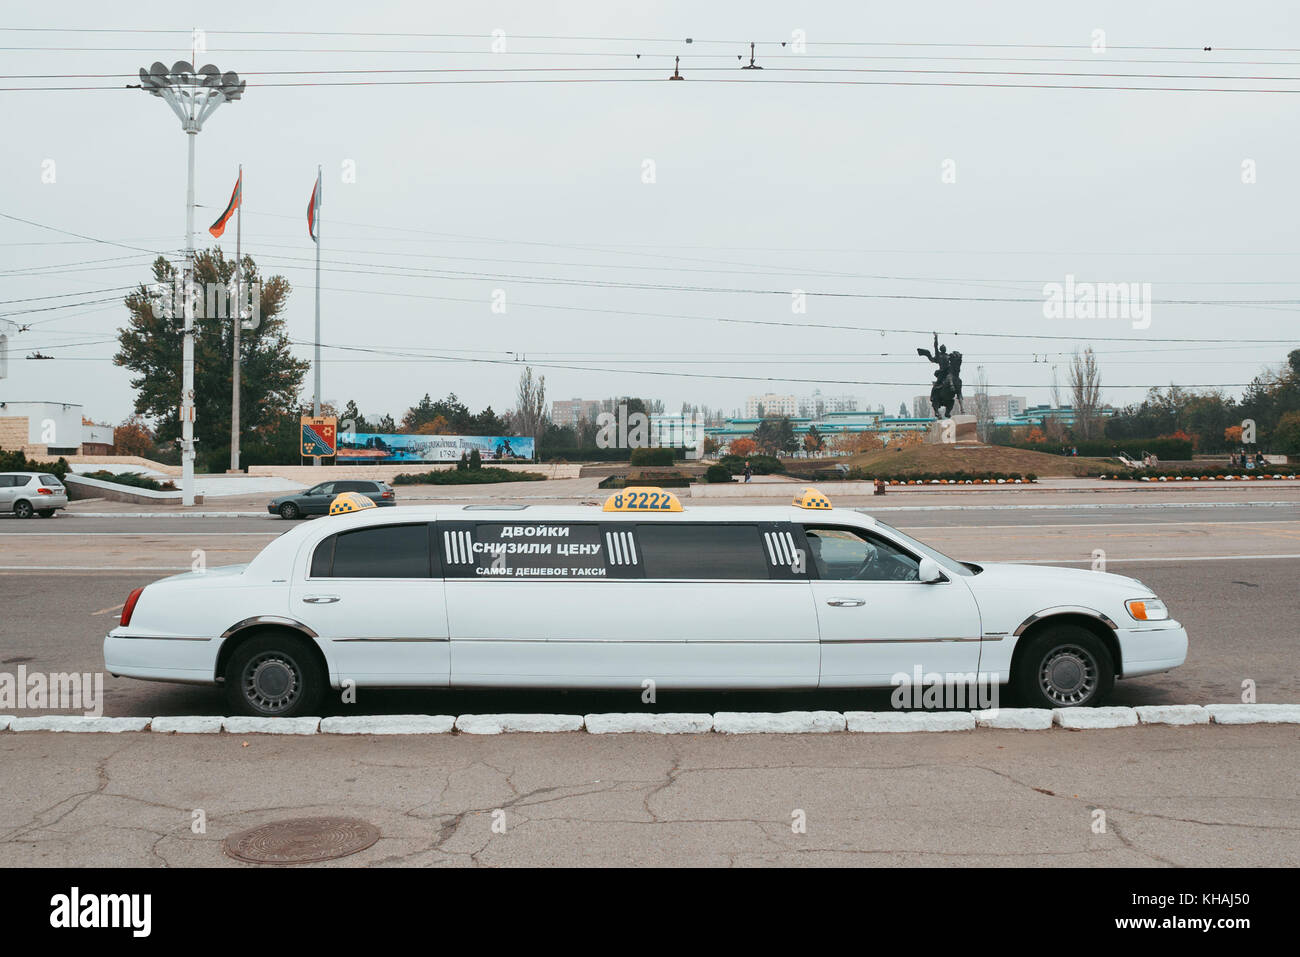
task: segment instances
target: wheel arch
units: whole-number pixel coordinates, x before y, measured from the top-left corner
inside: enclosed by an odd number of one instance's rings
[[[1010,666],[1011,675],[1017,675],[1023,650],[1034,636],[1059,625],[1070,624],[1082,627],[1097,636],[1109,654],[1115,677],[1122,677],[1123,660],[1115,622],[1099,611],[1081,606],[1067,606],[1040,611],[1027,618],[1013,633],[1017,638]]]
[[[329,663],[319,644],[317,632],[295,619],[279,616],[257,616],[240,621],[223,632],[214,670],[214,678],[217,684],[224,684],[224,672],[231,655],[242,645],[255,636],[272,632],[280,632],[306,639],[306,643],[313,651],[328,681],[330,673]]]

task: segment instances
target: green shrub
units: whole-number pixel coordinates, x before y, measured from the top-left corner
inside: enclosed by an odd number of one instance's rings
[[[156,491],[176,491],[176,486],[170,481],[160,483],[156,480],[142,474],[133,472],[115,473],[104,470],[100,470],[89,473],[83,473],[84,477],[90,478],[125,486]]]
[[[630,450],[630,463],[634,466],[655,466],[660,467],[673,465],[675,458],[674,448],[666,447],[643,447]]]
[[[545,480],[546,476],[538,472],[516,471],[493,467],[469,468],[464,470],[456,469],[438,470],[422,473],[401,473],[392,480],[392,485],[426,485],[488,484],[506,482],[536,481]]]
[[[0,471],[39,472],[53,474],[62,479],[69,473],[70,467],[64,458],[60,457],[56,462],[44,462],[28,459],[22,451],[6,451],[0,448]]]
[[[479,449],[475,448],[471,450],[468,463],[468,470],[475,471],[482,469],[482,459]]]
[[[786,472],[785,466],[775,456],[756,454],[747,457],[732,455],[727,455],[720,458],[719,463],[728,469],[731,474],[735,475],[743,473],[747,460],[754,474],[764,475],[771,474],[781,474]]]
[[[713,464],[708,467],[705,474],[705,481],[708,483],[725,483],[733,481],[730,471],[724,466],[720,464]]]

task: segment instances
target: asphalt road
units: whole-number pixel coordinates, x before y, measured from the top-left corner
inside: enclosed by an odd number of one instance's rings
[[[1144,727],[1101,731],[978,731],[972,733],[694,736],[539,734],[378,737],[28,733],[0,735],[4,798],[0,803],[0,866],[241,866],[223,854],[220,841],[239,830],[291,818],[345,815],[374,823],[382,838],[368,850],[324,866],[805,866],[1032,866],[1036,867],[1293,866],[1300,855],[1300,805],[1294,783],[1300,748],[1295,726]],[[195,809],[207,820],[204,834],[192,833]],[[1104,811],[1104,834],[1093,828]]]

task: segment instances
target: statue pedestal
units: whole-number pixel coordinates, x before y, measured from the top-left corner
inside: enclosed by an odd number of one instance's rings
[[[954,445],[968,445],[979,444],[975,415],[959,415],[943,420],[936,420],[931,426],[925,441],[929,444]]]

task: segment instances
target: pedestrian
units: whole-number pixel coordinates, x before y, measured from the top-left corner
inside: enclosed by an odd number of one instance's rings
[[[746,459],[744,467],[744,482],[746,483],[750,482],[753,472],[750,462]]]

